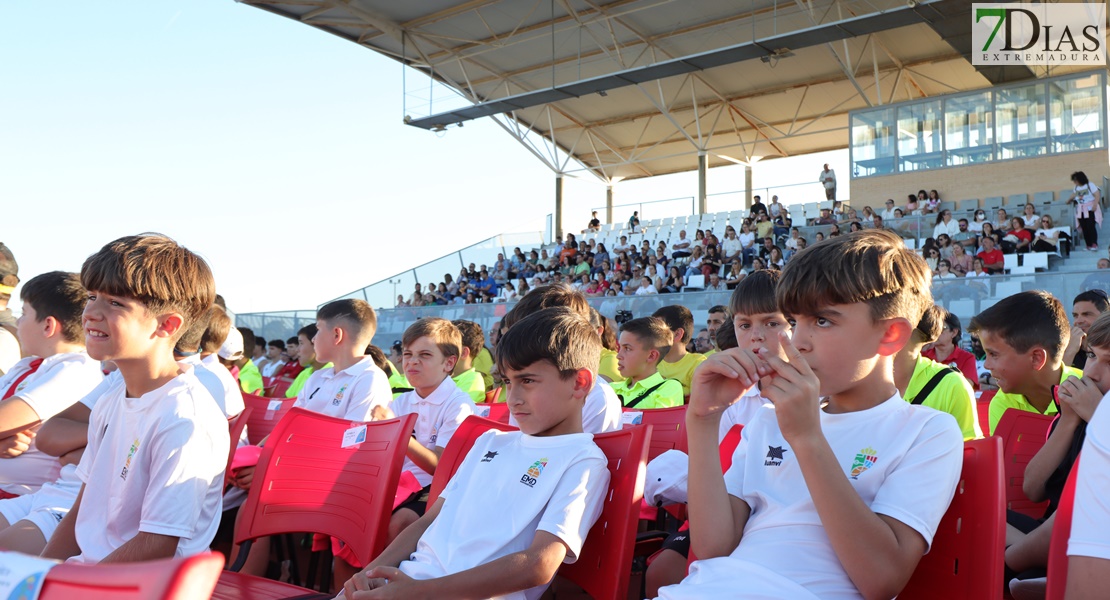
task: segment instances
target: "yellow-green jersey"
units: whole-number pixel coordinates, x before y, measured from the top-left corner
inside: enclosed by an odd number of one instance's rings
[[[618,380],[611,384],[613,391],[620,397],[623,406],[639,409],[670,408],[683,405],[684,399],[681,384],[673,379],[666,379],[657,371],[650,376],[631,385],[629,380]]]
[[[246,364],[240,369],[239,378],[240,386],[243,391],[250,394],[261,394],[264,386],[261,374],[259,370],[252,360],[248,360]]]
[[[475,403],[485,402],[486,387],[481,373],[472,368],[453,377],[454,382],[460,389],[468,394]]]
[[[600,361],[598,369],[598,374],[607,378],[611,382],[615,382],[622,379],[619,370],[617,352],[602,347]]]
[[[487,348],[483,347],[472,361],[472,367],[476,370],[482,373],[488,374],[491,372],[494,362],[493,358],[490,352]]]
[[[315,370],[312,365],[307,365],[296,377],[286,392],[285,396],[288,398],[296,398],[308,379]],[[327,363],[320,368],[323,369],[329,368],[334,365],[331,363]]]
[[[1047,415],[1056,415],[1057,411],[1055,403],[1050,402],[1043,413],[1031,404],[1023,395],[1005,393],[1000,390],[992,399],[989,406],[989,428],[992,435],[1004,412],[1008,409],[1015,409]],[[1081,370],[1065,365],[1062,369],[1059,381],[1061,385],[1070,375],[1080,378],[1084,375]]]
[[[687,353],[683,358],[676,362],[672,363],[667,362],[666,359],[660,361],[657,367],[659,373],[666,379],[675,379],[681,384],[684,396],[689,396],[693,373],[696,367],[707,358],[705,355],[697,353]]]
[[[924,357],[919,357],[903,398],[908,402],[914,403],[929,381],[939,374],[943,375],[926,397],[915,403],[953,415],[959,425],[965,441],[983,437],[976,415],[974,403],[974,392],[966,378],[957,370]]]

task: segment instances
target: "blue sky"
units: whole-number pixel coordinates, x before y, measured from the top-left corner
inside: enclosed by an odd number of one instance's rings
[[[553,174],[492,122],[478,121],[440,136],[402,124],[402,69],[397,63],[324,32],[230,0],[114,0],[110,2],[12,0],[0,6],[0,190],[6,215],[0,223],[0,239],[15,251],[23,280],[48,270],[78,270],[85,257],[115,237],[143,231],[165,232],[207,258],[230,308],[236,312],[313,308],[322,302],[503,231],[534,230],[553,209]],[[694,195],[697,178],[688,174],[619,184],[617,202]],[[591,207],[604,205],[605,188],[589,179],[569,179],[566,192],[567,228],[581,228]],[[744,176],[738,167],[710,171],[710,192],[742,189]],[[811,157],[813,178],[823,159]]]

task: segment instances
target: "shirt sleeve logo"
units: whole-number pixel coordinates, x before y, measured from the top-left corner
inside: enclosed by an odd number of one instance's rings
[[[521,478],[520,482],[532,488],[538,482],[538,478],[548,463],[548,458],[542,458],[532,464]]]
[[[867,447],[859,452],[853,461],[850,476],[851,479],[857,479],[864,472],[876,464],[877,460],[877,451],[870,447]]]

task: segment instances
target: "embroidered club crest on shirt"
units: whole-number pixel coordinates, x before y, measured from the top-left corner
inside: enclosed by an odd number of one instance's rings
[[[873,466],[877,461],[877,451],[870,447],[861,450],[856,456],[852,464],[850,475],[851,479],[858,479],[859,475]]]
[[[120,474],[121,479],[126,480],[131,462],[140,444],[140,440],[136,438],[130,448],[129,453]]]
[[[332,402],[332,406],[339,406],[344,396],[344,393],[348,385],[343,385],[338,391],[335,397]]]
[[[765,466],[780,466],[785,458],[785,453],[790,451],[789,450],[780,446],[769,446],[769,450],[765,462]]]
[[[542,458],[531,465],[522,477],[520,482],[532,488],[537,482],[539,477],[542,473],[548,462],[548,458]]]

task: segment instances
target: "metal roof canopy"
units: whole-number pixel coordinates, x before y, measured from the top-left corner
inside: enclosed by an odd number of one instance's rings
[[[978,68],[971,66],[971,3],[965,0],[433,0],[398,2],[383,0],[239,0],[244,3],[311,25],[400,61],[458,92],[471,106],[439,114],[404,118],[411,125],[437,130],[475,118],[490,117],[556,173],[589,172],[606,182],[698,169],[698,155],[706,155],[710,167],[847,147],[849,111],[1079,70],[1083,67],[1028,68],[1021,66]]]

